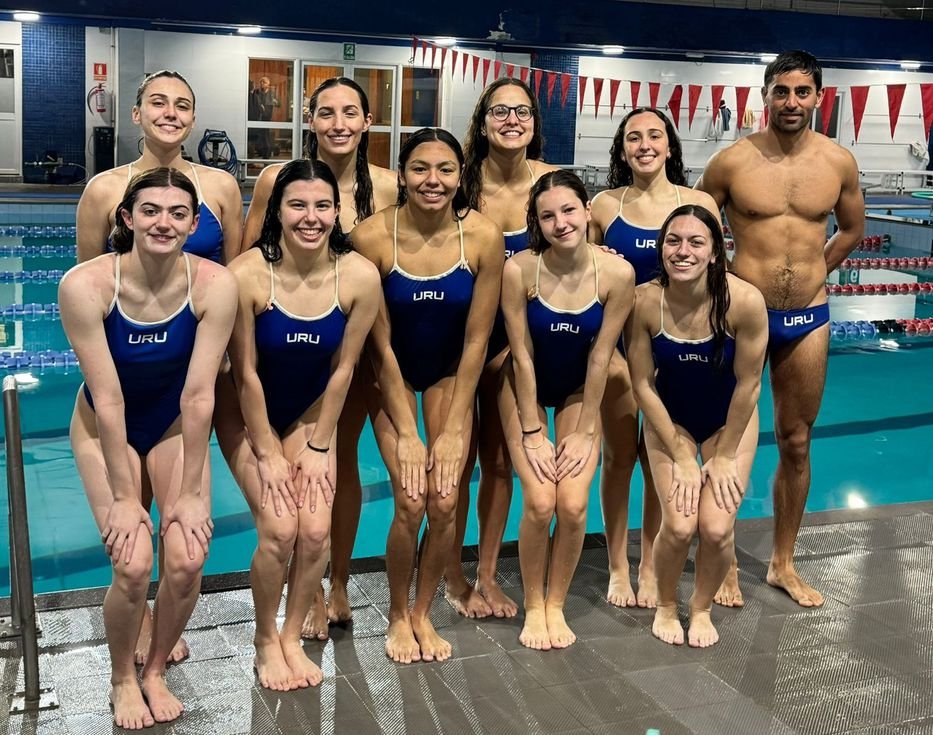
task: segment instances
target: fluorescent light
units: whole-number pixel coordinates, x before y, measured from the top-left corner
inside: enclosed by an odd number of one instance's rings
[[[706,56],[703,53],[694,51],[685,51],[685,56],[690,59],[702,59]]]
[[[760,60],[765,63],[769,63],[777,59],[777,54],[760,54]]]
[[[255,25],[250,25],[248,26],[242,26],[237,28],[237,33],[243,35],[256,35],[262,33],[262,27]]]
[[[623,46],[613,45],[602,46],[602,53],[606,55],[619,55],[624,53],[625,49]]]
[[[904,61],[900,63],[900,67],[905,70],[918,70],[921,66],[920,62],[912,61]]]
[[[40,19],[39,13],[28,11],[18,11],[13,13],[13,18],[15,21],[26,22],[34,22]]]
[[[450,47],[456,45],[457,39],[453,37],[438,37],[434,39],[434,43],[439,46]]]

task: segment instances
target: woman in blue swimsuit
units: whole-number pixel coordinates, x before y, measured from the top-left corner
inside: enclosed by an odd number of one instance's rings
[[[104,544],[113,565],[113,581],[104,601],[103,613],[111,660],[112,701],[116,726],[135,729],[178,718],[184,707],[167,688],[163,677],[166,663],[195,605],[212,529],[210,517],[210,473],[207,459],[215,379],[236,315],[237,288],[234,278],[223,266],[183,252],[184,243],[197,224],[198,199],[193,183],[175,169],[157,168],[135,176],[120,203],[112,244],[115,252],[74,267],[63,279],[58,292],[63,326],[79,360],[86,383],[77,398],[69,432],[76,464]],[[160,510],[161,578],[155,604],[155,624],[139,684],[134,664],[134,649],[142,620],[153,565],[152,524],[143,501],[143,487],[150,488]]]
[[[379,268],[387,310],[377,318],[372,335],[372,352],[383,406],[372,422],[393,485],[396,510],[387,542],[386,561],[390,590],[390,605],[386,655],[399,662],[443,660],[451,655],[451,645],[438,635],[429,618],[430,605],[454,543],[458,492],[469,480],[472,468],[471,440],[475,394],[499,297],[504,250],[501,229],[467,205],[460,186],[464,158],[459,143],[446,130],[426,128],[410,135],[399,155],[398,203],[358,225],[353,234],[355,247]],[[426,513],[428,526],[421,550],[414,606],[409,610],[408,597],[419,530]],[[428,451],[418,437],[415,417],[416,393],[421,393]]]
[[[239,285],[240,307],[231,345],[234,374],[245,423],[228,460],[255,518],[259,542],[250,569],[256,615],[255,666],[261,686],[279,691],[317,685],[323,676],[320,669],[303,654],[300,637],[305,615],[320,586],[330,547],[331,511],[336,480],[335,431],[356,364],[379,307],[379,276],[372,264],[353,250],[339,223],[340,202],[336,179],[325,163],[300,159],[286,164],[277,176],[257,244],[230,265]],[[281,633],[276,626],[276,615],[286,575],[289,583],[285,619]]]
[[[687,641],[693,647],[708,647],[720,640],[709,613],[715,596],[733,560],[733,529],[737,511],[747,486],[758,439],[758,400],[768,334],[767,314],[763,298],[755,287],[727,273],[726,253],[720,223],[710,211],[694,204],[677,207],[663,223],[658,236],[657,260],[660,276],[638,287],[627,352],[636,396],[645,417],[645,443],[663,517],[653,550],[659,598],[651,632],[662,641],[676,645],[685,643],[677,607],[677,587],[693,537],[699,535],[694,593],[691,597]]]
[[[465,139],[463,188],[471,208],[483,213],[503,230],[506,259],[528,247],[527,205],[530,188],[540,176],[557,168],[540,160],[543,144],[542,125],[536,97],[526,84],[516,79],[505,77],[490,84],[477,101]],[[480,477],[476,507],[479,525],[479,555],[475,592],[464,577],[460,561],[469,503],[469,492],[462,493],[458,510],[458,534],[445,575],[447,599],[461,614],[471,617],[513,617],[517,612],[517,604],[503,592],[496,579],[497,562],[512,496],[512,469],[502,430],[497,401],[502,368],[507,352],[507,339],[503,318],[497,315],[487,352],[487,362],[480,380],[477,399],[478,443]]]
[[[612,248],[634,267],[637,285],[646,282],[656,275],[657,263],[656,239],[658,227],[670,211],[682,203],[697,203],[715,212],[716,206],[707,194],[687,188],[680,140],[670,120],[661,112],[652,108],[636,108],[627,114],[620,123],[610,151],[609,189],[593,198],[592,242]],[[638,427],[637,412],[624,355],[620,352],[613,357],[602,410],[605,426],[600,487],[609,561],[610,580],[606,598],[613,605],[654,607],[656,600],[656,581],[651,561],[653,540],[660,521],[660,514],[646,461],[641,462],[644,481],[644,505],[637,597],[631,585],[627,553],[629,488],[638,450]]]
[[[605,389],[610,360],[633,302],[634,274],[630,264],[587,243],[590,208],[584,184],[571,172],[559,171],[545,174],[532,188],[528,213],[530,248],[507,260],[503,276],[502,302],[510,348],[499,405],[511,459],[522,485],[523,512],[519,533],[519,555],[524,591],[525,622],[519,638],[523,645],[540,650],[568,647],[577,639],[564,618],[563,606],[582,549],[589,489],[598,462],[601,427],[599,408]],[[547,407],[555,408],[554,444],[547,429]],[[556,514],[557,522],[552,542],[549,546],[550,525]]]

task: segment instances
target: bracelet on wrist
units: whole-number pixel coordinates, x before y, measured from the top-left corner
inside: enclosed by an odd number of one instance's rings
[[[539,425],[533,429],[529,430],[522,430],[522,436],[529,436],[537,433],[542,430],[542,426]]]
[[[329,452],[329,448],[323,448],[317,447],[311,444],[310,439],[306,443],[307,448],[315,452],[325,454]]]

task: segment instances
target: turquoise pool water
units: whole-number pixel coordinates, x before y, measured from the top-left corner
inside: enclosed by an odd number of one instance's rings
[[[833,343],[826,395],[813,440],[813,482],[807,509],[811,511],[926,500],[933,497],[933,431],[933,390],[927,388],[933,369],[933,338],[884,335],[886,346],[878,339]],[[38,592],[107,585],[110,571],[74,466],[66,431],[80,377],[75,367],[41,367],[37,364],[15,370],[37,380],[20,391],[33,564]],[[53,304],[57,282],[48,273],[66,269],[74,262],[71,253],[53,248],[68,245],[67,238],[54,237],[54,241],[0,233],[0,352],[63,352],[69,349],[56,314],[47,308],[27,314],[13,312],[12,304]],[[246,569],[256,541],[250,514],[213,440],[211,446],[215,535],[206,571],[212,574]],[[360,466],[364,487],[364,506],[354,556],[382,555],[393,508],[388,479],[368,426],[360,445]],[[765,383],[761,401],[761,435],[752,481],[739,517],[766,517],[772,514],[770,487],[778,458],[772,430],[771,392]],[[918,318],[933,317],[933,296],[920,294],[905,306]],[[630,525],[638,528],[641,514],[641,474],[637,468],[633,484]],[[592,487],[588,530],[602,531],[597,477]],[[516,539],[521,504],[517,481],[506,538]],[[842,297],[830,300],[834,318],[847,318],[853,302]],[[5,551],[0,556],[0,595],[8,594],[8,560]],[[45,273],[44,277],[5,282],[3,273]],[[475,511],[468,524],[467,544],[477,542]],[[0,513],[0,532],[7,533],[7,513]],[[930,280],[933,272],[926,272],[919,279]]]

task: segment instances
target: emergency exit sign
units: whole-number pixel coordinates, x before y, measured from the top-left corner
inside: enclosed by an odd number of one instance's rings
[[[347,61],[351,61],[355,60],[356,54],[356,47],[355,43],[343,43],[343,59]]]

